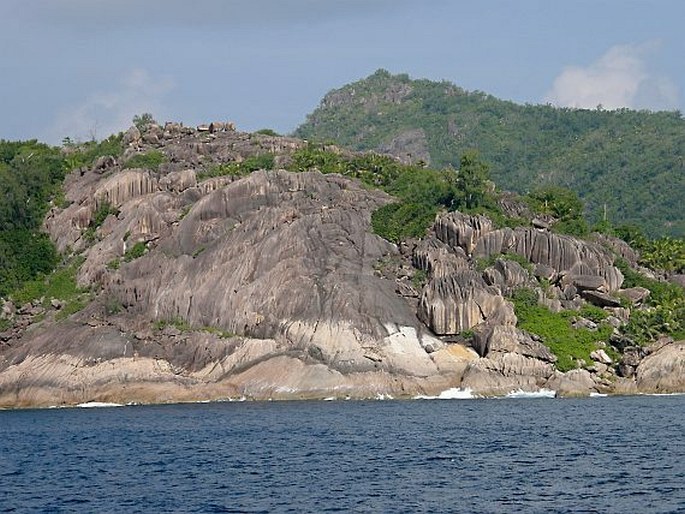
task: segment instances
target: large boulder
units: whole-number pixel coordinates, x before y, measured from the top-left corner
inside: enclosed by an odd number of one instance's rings
[[[685,391],[685,340],[666,344],[643,359],[636,368],[636,380],[638,391],[645,393],[672,393]]]

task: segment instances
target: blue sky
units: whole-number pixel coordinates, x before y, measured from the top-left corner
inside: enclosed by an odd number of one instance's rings
[[[414,0],[0,0],[0,139],[36,138],[58,144],[66,135],[76,139],[101,138],[127,127],[135,113],[152,112],[159,121],[176,120],[191,126],[206,121],[232,120],[242,131],[269,127],[285,134],[295,128],[316,107],[326,91],[367,76],[379,68],[416,77],[450,81],[468,90],[479,90],[521,103],[550,103],[562,106],[682,110],[685,92],[685,29],[685,2],[681,0]]]

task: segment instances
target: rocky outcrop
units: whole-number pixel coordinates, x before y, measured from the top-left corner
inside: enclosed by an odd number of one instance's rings
[[[390,155],[407,164],[412,164],[419,163],[430,164],[431,160],[425,132],[423,129],[410,129],[402,132],[396,135],[393,139],[379,147],[378,152]]]
[[[437,277],[429,281],[423,291],[419,304],[418,316],[432,330],[439,335],[446,335],[457,334],[489,320],[493,323],[495,318],[498,324],[515,324],[516,320],[511,304],[502,297],[498,289],[487,285],[479,274],[471,270],[460,272],[444,277]]]
[[[639,364],[636,369],[636,382],[637,390],[644,393],[672,393],[685,391],[685,341],[667,343],[662,346],[652,350]]]
[[[619,270],[613,266],[613,258],[608,251],[598,245],[578,240],[570,237],[530,228],[522,228],[512,229],[506,228],[488,232],[479,239],[473,252],[475,256],[484,257],[501,253],[512,252],[522,256],[532,263],[549,266],[558,272],[562,272],[572,278],[594,276],[603,278],[608,291],[616,291],[623,282],[623,277]]]
[[[612,326],[619,328],[630,313],[614,296],[617,291],[639,307],[648,293],[638,288],[620,290],[622,275],[613,265],[613,255],[602,246],[534,228],[496,229],[489,218],[456,212],[439,214],[430,235],[395,246],[370,232],[371,213],[393,199],[339,175],[311,172],[291,173],[278,168],[306,143],[296,139],[236,132],[231,124],[219,122],[193,128],[171,123],[130,129],[124,136],[125,154],[120,158],[102,157],[90,168],[71,173],[66,182],[67,207],[51,209],[44,224],[61,251],[78,253],[83,259],[77,283],[90,290],[85,309],[59,321],[64,304],[46,299],[20,306],[3,301],[0,318],[11,327],[0,332],[0,407],[72,404],[88,401],[155,402],[237,398],[273,399],[339,397],[361,398],[433,395],[457,386],[485,396],[550,388],[563,395],[586,395],[596,391],[670,391],[683,388],[682,343],[643,349],[626,340],[624,356],[616,363],[598,344],[585,368],[559,374],[555,357],[541,339],[516,327],[517,320],[508,297],[522,287],[532,290],[531,298],[554,309],[579,308],[589,300],[612,314]],[[274,153],[274,169],[257,171],[245,176],[221,176],[202,180],[223,165],[267,153]],[[156,169],[121,169],[121,162],[151,150],[164,153],[165,161]],[[597,330],[597,323],[578,315],[569,320],[580,330]],[[509,210],[524,213],[525,208],[511,200]]]

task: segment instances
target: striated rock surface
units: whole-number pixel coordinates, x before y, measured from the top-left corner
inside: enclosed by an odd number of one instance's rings
[[[647,298],[640,288],[620,290],[623,277],[613,264],[613,255],[602,246],[534,228],[496,229],[490,218],[453,212],[438,214],[431,235],[396,246],[371,233],[370,214],[393,199],[342,176],[317,172],[291,173],[281,169],[305,143],[297,139],[237,132],[230,122],[217,122],[193,128],[173,123],[131,129],[123,136],[124,155],[100,157],[91,168],[72,173],[65,182],[67,206],[50,210],[44,224],[61,251],[77,253],[82,260],[77,278],[86,308],[61,320],[68,306],[52,298],[20,305],[2,301],[0,319],[12,322],[0,335],[0,407],[67,405],[90,401],[151,403],[236,398],[270,399],[412,397],[462,387],[484,396],[552,388],[561,395],[586,395],[596,391],[684,391],[683,342],[627,351],[616,364],[598,345],[585,369],[561,373],[555,369],[556,358],[541,339],[518,328],[513,306],[507,297],[523,287],[534,291],[531,299],[556,310],[582,307],[588,300],[606,308],[619,328],[628,315],[613,295],[620,291],[636,306]],[[219,166],[239,163],[265,153],[273,154],[274,169],[208,178]],[[131,157],[154,150],[165,157],[157,169],[124,169]],[[597,329],[596,323],[576,315],[573,326]],[[525,207],[510,200],[508,210],[523,213]]]
[[[514,325],[516,321],[512,305],[501,296],[498,289],[487,285],[480,275],[473,271],[467,270],[444,277],[437,277],[431,280],[424,289],[420,300],[418,314],[420,319],[438,335],[457,334],[487,321]]]

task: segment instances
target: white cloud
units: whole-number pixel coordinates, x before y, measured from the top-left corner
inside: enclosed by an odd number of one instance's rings
[[[580,108],[594,108],[601,104],[604,109],[615,109],[623,107],[638,109],[666,110],[679,108],[679,90],[669,78],[654,74],[649,68],[647,60],[657,50],[658,44],[654,42],[637,45],[616,45],[611,48],[595,62],[586,67],[567,66],[555,80],[552,88],[545,97],[545,101],[558,106]]]
[[[75,140],[88,140],[94,137],[100,139],[130,127],[133,116],[148,111],[158,118],[163,115],[162,99],[167,92],[173,88],[173,82],[168,78],[154,78],[144,69],[134,69],[124,76],[115,90],[97,92],[84,99],[81,103],[65,109],[59,114],[50,131],[47,139],[54,143],[61,141],[63,137],[68,136]]]

